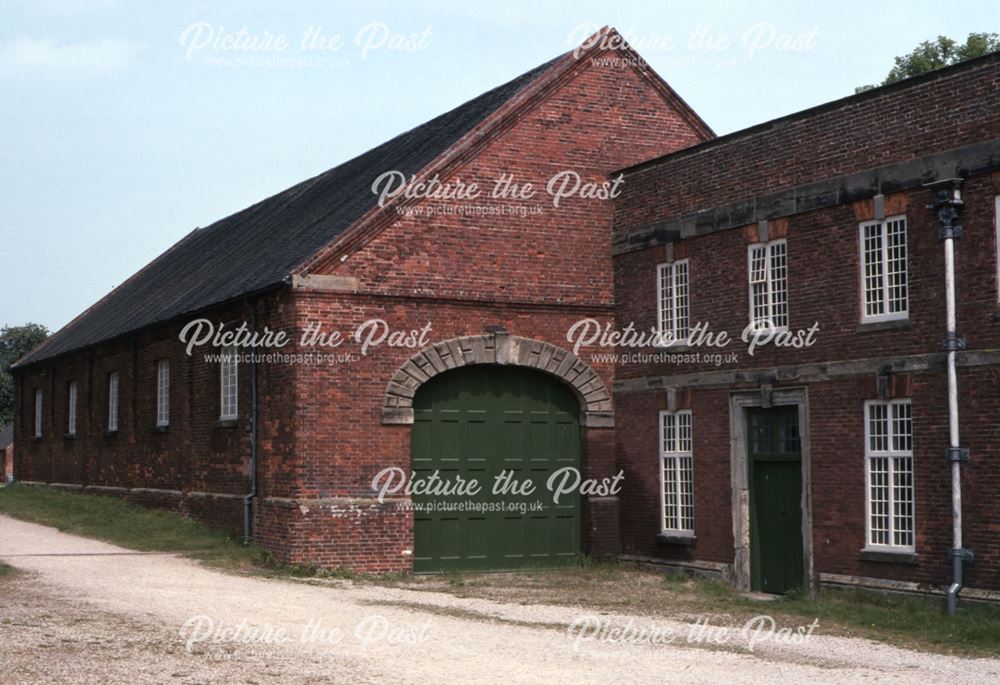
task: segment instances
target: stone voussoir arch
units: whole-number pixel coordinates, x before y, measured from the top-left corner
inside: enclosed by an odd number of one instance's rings
[[[413,400],[419,387],[438,374],[466,366],[478,364],[512,365],[533,368],[557,377],[571,387],[581,406],[580,425],[592,428],[610,428],[615,425],[611,397],[605,385],[596,371],[571,352],[555,345],[539,340],[510,335],[504,332],[493,332],[482,335],[457,337],[437,343],[412,356],[394,374],[387,386],[382,407],[382,424],[412,424],[414,419]]]

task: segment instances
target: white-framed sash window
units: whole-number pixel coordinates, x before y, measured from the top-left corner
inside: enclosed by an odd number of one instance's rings
[[[34,416],[33,437],[38,438],[42,438],[43,416],[43,391],[40,389],[36,389],[34,395]]]
[[[156,426],[161,427],[169,426],[170,420],[170,365],[169,360],[163,359],[157,363]]]
[[[686,259],[658,265],[657,272],[657,329],[664,344],[681,343],[686,340],[689,334],[689,261]]]
[[[661,475],[662,532],[666,534],[679,535],[694,535],[694,525],[692,427],[692,413],[688,410],[671,412],[662,410],[659,415],[659,431]]]
[[[108,401],[107,428],[108,432],[116,432],[118,428],[119,385],[119,372],[111,372],[108,376]]]
[[[915,549],[913,436],[911,400],[893,400],[889,401],[870,401],[865,403],[866,512],[867,520],[866,547],[870,549],[911,552]]]
[[[788,261],[787,240],[781,239],[769,242],[749,245],[748,254],[748,265],[751,330],[760,331],[787,329],[789,320],[788,295]]]
[[[234,345],[223,349],[220,362],[220,420],[232,420],[238,417],[238,376],[237,349]]]
[[[72,436],[76,436],[77,418],[78,382],[74,381],[69,383],[67,395],[67,435]]]
[[[859,227],[861,299],[862,323],[875,322],[908,318],[907,228],[905,216],[899,215],[879,220],[862,222]]]

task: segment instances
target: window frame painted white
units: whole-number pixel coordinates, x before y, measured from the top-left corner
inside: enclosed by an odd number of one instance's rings
[[[910,287],[909,270],[908,223],[905,213],[886,217],[884,219],[859,222],[858,233],[859,265],[859,304],[862,324],[908,320]],[[889,312],[890,305],[889,252],[888,244],[889,224],[902,221],[903,237],[903,270],[905,294],[904,299],[905,308],[901,311]],[[879,261],[880,275],[879,273],[882,313],[868,314],[868,301],[866,247],[865,229],[874,226],[880,226],[880,244],[881,256]]]
[[[219,419],[224,422],[238,419],[238,355],[236,346],[230,346],[223,349],[220,359],[220,373],[219,377],[220,391],[220,404]],[[227,373],[227,366],[231,367],[231,373]],[[231,408],[227,405],[231,399]]]
[[[748,245],[747,256],[748,312],[750,330],[760,333],[788,331],[790,317],[789,296],[789,279],[788,275],[789,257],[787,238],[781,238],[765,242],[752,243]],[[784,322],[776,325],[774,318],[777,301],[776,294],[778,293],[773,272],[774,268],[773,261],[775,257],[774,250],[778,246],[783,246],[783,277],[779,279],[783,287],[780,292],[783,298],[784,312]],[[766,326],[758,326],[755,308],[754,288],[755,284],[763,284],[765,289],[767,316]],[[756,250],[764,250],[764,281],[754,280],[754,254]]]
[[[688,258],[657,264],[656,275],[657,332],[662,336],[659,342],[662,346],[685,343],[690,335],[690,263]],[[669,329],[666,328],[667,321],[665,315],[665,304],[664,272],[669,272],[670,287],[669,320]]]
[[[108,374],[108,399],[107,432],[114,433],[118,431],[119,386],[120,381],[119,372],[113,371]]]
[[[36,388],[34,398],[34,415],[33,438],[41,438],[43,434],[43,410],[44,406],[43,391],[41,388]]]
[[[864,412],[865,526],[865,551],[913,554],[916,550],[916,490],[912,401],[908,398],[888,400],[869,400],[864,402]],[[873,542],[872,509],[872,462],[876,459],[886,459],[885,476],[885,512],[886,524],[885,533],[887,542]],[[899,487],[894,480],[898,469],[896,459],[909,459],[909,509],[908,513],[909,529],[905,531],[909,538],[909,544],[896,544],[897,522],[896,504]],[[872,421],[871,408],[875,406],[884,406],[886,413],[886,430],[885,437],[887,450],[872,450]],[[907,419],[909,426],[909,449],[895,449],[893,439],[896,434],[894,408],[903,405],[909,407]]]
[[[163,428],[170,426],[170,363],[168,359],[161,359],[157,361],[156,374],[156,427]]]
[[[66,436],[75,436],[77,427],[78,381],[70,381],[67,386],[67,417]]]
[[[659,431],[659,441],[658,445],[659,457],[660,522],[661,534],[673,537],[694,537],[695,533],[693,480],[693,416],[691,410],[681,410],[673,411],[663,410],[658,413]],[[672,471],[673,481],[676,485],[676,491],[673,495],[671,506],[673,510],[668,516],[668,503],[667,480],[668,468]],[[671,445],[674,449],[668,449],[667,418],[674,420],[674,432]],[[682,416],[687,417],[686,426],[686,439],[682,437],[682,428],[680,420]],[[669,528],[668,521],[677,525]]]

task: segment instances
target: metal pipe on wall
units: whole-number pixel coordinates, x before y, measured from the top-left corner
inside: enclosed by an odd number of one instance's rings
[[[252,504],[257,495],[257,415],[258,409],[257,386],[256,347],[254,343],[250,349],[251,354],[250,369],[251,405],[250,452],[250,489],[243,499],[243,515],[244,519],[243,536],[243,545],[249,545],[252,538],[252,529],[251,522]],[[254,342],[256,342],[257,323],[256,318],[256,299],[253,304],[247,303],[251,317],[251,328]]]
[[[947,379],[949,434],[949,444],[945,454],[950,466],[952,513],[952,545],[949,551],[952,568],[952,581],[946,593],[947,611],[952,615],[956,612],[958,595],[962,588],[964,564],[973,558],[972,552],[963,546],[962,496],[961,480],[963,463],[969,460],[969,451],[960,447],[960,436],[956,356],[958,351],[966,348],[966,341],[957,335],[955,258],[955,239],[962,236],[962,226],[957,223],[959,211],[963,205],[961,197],[961,179],[947,179],[930,184],[933,194],[933,204],[928,208],[935,209],[941,222],[939,237],[944,244],[946,312],[946,336],[942,345],[947,353]]]

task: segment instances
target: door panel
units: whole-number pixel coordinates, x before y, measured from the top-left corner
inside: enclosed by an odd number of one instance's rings
[[[474,503],[493,508],[484,512],[414,510],[414,569],[419,572],[450,570],[497,570],[558,564],[576,559],[580,551],[580,496],[563,498],[558,506],[552,504],[544,485],[552,472],[565,466],[581,467],[577,400],[570,390],[552,377],[533,370],[514,367],[485,365],[466,367],[441,374],[422,386],[414,400],[414,424],[412,434],[412,468],[417,479],[438,470],[442,478],[477,479],[482,491],[475,497],[413,495],[415,508],[437,503]],[[513,473],[516,480],[531,478],[537,490],[532,496],[516,497],[510,494],[492,495],[493,480],[505,470]],[[507,504],[523,503],[526,507],[537,501],[545,503],[542,510],[509,511]]]
[[[751,565],[751,585],[754,590],[776,593],[783,593],[803,586],[803,536],[801,454],[797,406],[768,409],[754,409],[748,411],[748,460],[750,493]]]
[[[760,591],[781,593],[802,585],[802,537],[800,497],[801,489],[800,463],[796,462],[757,462],[754,468],[754,486],[757,504],[759,558],[760,568]]]

